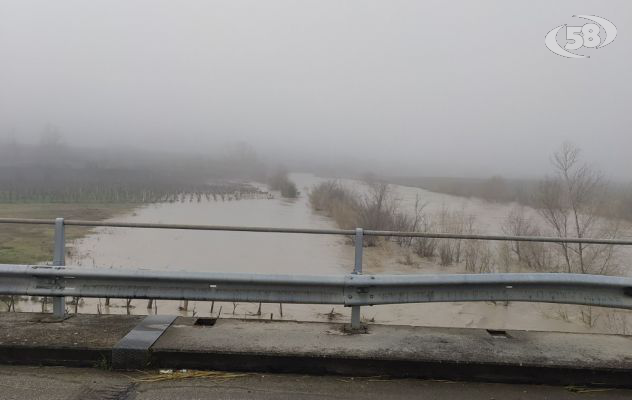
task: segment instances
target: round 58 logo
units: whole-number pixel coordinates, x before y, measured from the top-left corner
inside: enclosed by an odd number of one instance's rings
[[[591,58],[589,56],[578,54],[571,52],[583,48],[601,48],[611,43],[616,37],[617,33],[617,29],[615,25],[604,18],[588,15],[576,15],[575,17],[586,19],[592,21],[581,26],[569,26],[565,24],[555,28],[549,32],[545,37],[545,44],[549,50],[558,55],[570,58]],[[565,37],[567,41],[562,49],[557,40],[557,34],[565,27]]]

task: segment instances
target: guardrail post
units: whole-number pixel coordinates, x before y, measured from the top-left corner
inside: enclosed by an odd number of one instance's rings
[[[53,266],[65,266],[65,233],[64,218],[57,218],[55,222],[54,249]],[[55,318],[63,319],[65,316],[65,296],[59,296],[57,297],[53,297],[53,314]]]
[[[356,228],[355,241],[355,260],[353,274],[362,274],[363,241],[363,228]],[[354,331],[361,328],[361,306],[352,306],[351,313],[351,327]]]

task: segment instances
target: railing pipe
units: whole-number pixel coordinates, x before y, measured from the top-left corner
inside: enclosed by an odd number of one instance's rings
[[[201,225],[181,224],[137,223],[125,222],[70,220],[65,220],[65,226],[99,227],[124,228],[165,229],[215,231],[277,233],[311,234],[334,235],[352,236],[356,235],[356,230],[326,229],[316,229],[246,226]],[[615,245],[632,245],[632,240],[619,238],[608,239],[588,238],[529,236],[458,234],[426,232],[388,231],[380,230],[364,230],[363,236],[403,237],[444,239],[485,240],[502,241],[560,243]],[[17,224],[54,225],[56,220],[35,219],[0,218],[0,224]]]

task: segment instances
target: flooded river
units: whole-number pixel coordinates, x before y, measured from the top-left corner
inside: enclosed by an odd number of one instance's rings
[[[353,269],[353,258],[342,237],[311,235],[234,232],[216,232],[138,229],[99,229],[95,234],[73,244],[76,253],[71,261],[76,265],[124,268],[145,268],[154,270],[298,274],[339,274]],[[325,217],[312,212],[305,194],[296,199],[284,199],[277,195],[272,199],[248,199],[156,204],[137,209],[132,215],[123,215],[115,220],[138,222],[252,226],[332,228],[333,224]],[[294,175],[300,188],[309,187],[320,180],[308,175]]]
[[[343,274],[353,270],[353,248],[345,237],[333,236],[265,233],[219,232],[111,228],[99,228],[85,238],[68,244],[72,250],[67,265],[104,268],[143,269],[178,271],[233,272],[295,274]],[[486,303],[441,303],[362,307],[362,318],[375,323],[500,329],[546,330],[580,332],[613,331],[612,323],[605,323],[606,317],[594,327],[588,327],[579,320],[579,307],[541,304],[513,303],[507,305]],[[298,199],[289,200],[276,196],[272,199],[247,199],[228,201],[207,201],[148,205],[137,209],[132,214],[120,216],[114,220],[134,222],[262,226],[309,228],[336,228],[332,220],[311,210],[306,194],[310,187],[324,180],[309,174],[292,174],[291,178],[302,193]],[[184,304],[173,301],[158,301],[156,308],[147,310],[147,301],[133,301],[130,309],[126,308],[124,300],[112,300],[108,307],[103,300],[84,299],[78,311],[89,313],[178,313],[183,315],[216,316],[221,311],[221,318],[281,318],[291,320],[348,321],[348,308],[315,305],[263,304],[259,315],[259,304],[216,303],[212,311],[210,302],[191,302],[186,310],[181,309]],[[427,205],[427,211],[432,212],[444,207],[464,210],[475,215],[481,231],[499,234],[501,224],[511,206],[461,198],[408,187],[395,186],[395,193],[404,208],[411,208],[418,194]],[[388,249],[366,249],[366,273],[462,273],[457,267],[440,267],[429,262],[417,267],[405,266],[397,261],[402,255]],[[361,186],[357,181],[345,181],[350,185]],[[35,307],[22,303],[16,308]]]

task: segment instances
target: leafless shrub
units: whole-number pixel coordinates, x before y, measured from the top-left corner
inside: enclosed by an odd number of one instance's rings
[[[428,238],[417,238],[414,243],[415,253],[421,257],[427,258],[431,258],[435,256],[436,252],[437,244],[438,244],[436,239]]]
[[[514,207],[507,216],[501,228],[506,235],[515,236],[534,236],[537,229],[533,225],[532,220],[525,215],[524,207]],[[527,243],[516,241],[511,243],[511,250],[516,256],[519,262],[523,262],[523,247]]]
[[[435,256],[437,249],[438,244],[438,240],[434,238],[430,238],[418,237],[419,238],[414,238],[411,244],[415,253],[419,256],[425,258],[431,258]],[[420,222],[418,231],[427,233],[428,232],[432,232],[434,229],[434,225],[428,216],[424,215]]]
[[[330,312],[322,314],[317,314],[320,316],[325,317],[329,320],[334,321],[332,320],[337,320],[343,317],[344,315],[340,313],[335,311],[335,308],[332,308]]]
[[[489,242],[485,242],[476,240],[470,240],[465,246],[464,256],[465,262],[465,271],[472,273],[492,273],[495,267],[495,254],[492,246]]]
[[[70,300],[70,304],[74,306],[74,314],[77,314],[78,312],[79,305],[83,303],[84,302],[82,298],[80,297],[73,296],[71,302]]]
[[[610,310],[604,314],[605,318],[604,323],[608,330],[612,333],[624,335],[628,335],[632,333],[631,326],[631,321],[630,321],[632,317],[629,311],[614,310]]]
[[[392,229],[396,231],[416,232],[427,233],[433,231],[434,226],[429,215],[424,210],[428,203],[422,203],[419,195],[416,195],[412,216],[401,212],[393,211],[393,224]],[[410,249],[416,254],[421,257],[427,258],[431,258],[435,256],[438,241],[434,238],[414,237],[397,237],[393,239],[399,246]],[[411,254],[407,253],[406,258],[412,258]]]
[[[464,211],[451,211],[443,207],[438,216],[439,229],[442,233],[465,234],[471,234],[475,232],[475,218],[471,215],[466,215]],[[440,239],[438,242],[438,252],[441,265],[446,266],[461,262],[463,254],[463,240],[459,239]]]
[[[513,260],[511,246],[506,242],[500,242],[497,248],[498,272],[507,273],[511,271],[511,267],[513,263]]]
[[[439,245],[439,253],[440,265],[444,266],[448,266],[453,264],[454,260],[454,254],[452,250],[452,246],[450,246],[450,242],[447,240],[442,240]]]
[[[570,322],[570,316],[568,312],[568,310],[565,306],[561,306],[556,308],[554,312],[556,317],[566,322]]]
[[[580,316],[582,321],[586,326],[591,328],[594,327],[601,316],[592,306],[582,306],[580,309]]]
[[[368,190],[359,203],[358,214],[358,226],[371,230],[390,230],[394,228],[397,212],[397,205],[392,195],[390,185],[384,182],[376,181],[367,181]],[[374,246],[381,238],[372,236],[365,238],[365,243],[369,246]]]
[[[557,264],[552,254],[550,245],[539,242],[523,242],[515,241],[510,243],[510,248],[517,261],[528,268],[537,271],[553,271],[557,270]],[[505,234],[513,236],[541,236],[542,233],[533,220],[533,219],[527,216],[523,207],[514,207],[509,213],[502,225],[502,229]]]
[[[414,261],[413,254],[408,250],[406,251],[405,251],[403,256],[401,260],[400,259],[400,263],[404,265],[411,266],[415,264],[415,259]]]
[[[7,312],[11,312],[11,311],[15,312],[15,296],[0,296],[0,302],[6,304],[7,308]]]

